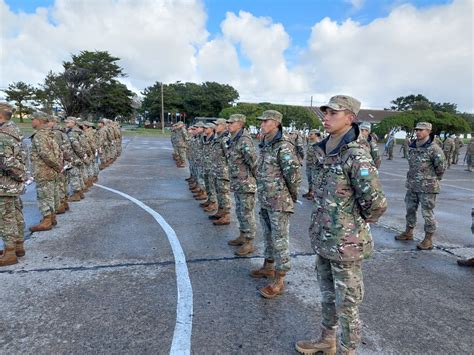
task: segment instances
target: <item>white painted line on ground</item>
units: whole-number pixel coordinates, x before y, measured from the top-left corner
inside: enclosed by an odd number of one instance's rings
[[[158,222],[165,233],[171,246],[175,261],[175,269],[177,281],[177,310],[176,321],[170,354],[190,354],[192,329],[193,307],[193,294],[185,257],[184,253],[176,234],[172,228],[164,219],[161,215],[142,202],[120,191],[115,190],[99,184],[93,184],[96,186],[114,193],[118,194],[131,201],[150,214]]]
[[[474,189],[471,189],[457,186],[449,184],[444,183],[442,179],[441,183],[441,187],[444,186],[463,190],[467,191],[474,192]],[[398,174],[391,173],[385,172],[379,170],[379,173],[387,175],[399,177],[406,178],[406,176]]]
[[[300,204],[301,206],[302,204],[303,203],[299,200],[295,201]]]

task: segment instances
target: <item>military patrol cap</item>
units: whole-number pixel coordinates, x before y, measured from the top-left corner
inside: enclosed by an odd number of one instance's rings
[[[368,122],[362,122],[359,126],[360,129],[363,129],[368,131],[369,133],[371,130],[371,124]]]
[[[309,134],[315,134],[320,133],[319,130],[315,129],[313,129],[309,131]]]
[[[64,121],[71,121],[77,123],[79,120],[80,119],[73,116],[69,116],[67,117],[66,117]]]
[[[215,125],[217,125],[226,124],[227,122],[228,121],[222,118],[220,118],[215,121]]]
[[[194,125],[196,128],[201,128],[206,126],[200,121],[198,122]]]
[[[328,108],[338,111],[344,110],[348,110],[352,112],[356,115],[359,113],[361,104],[358,100],[352,97],[345,95],[337,95],[330,98],[329,103],[320,107],[320,110],[324,112]]]
[[[13,113],[14,109],[13,106],[5,102],[0,102],[0,111],[3,112],[8,112]]]
[[[232,114],[227,121],[227,123],[240,122],[246,123],[246,116],[242,114]]]
[[[35,111],[32,115],[32,119],[38,119],[36,120],[46,121],[46,123],[49,119],[49,115],[41,111]]]
[[[428,130],[432,130],[432,124],[428,122],[418,122],[415,128],[415,129],[426,130],[424,129]]]
[[[179,122],[176,122],[176,127],[183,126],[185,125],[185,123],[181,121],[177,121]]]
[[[210,122],[205,124],[204,123],[204,128],[209,128],[213,129],[215,128],[215,124]]]
[[[272,120],[276,121],[281,124],[282,120],[282,114],[279,112],[275,110],[267,110],[263,112],[262,116],[257,117],[258,120]]]

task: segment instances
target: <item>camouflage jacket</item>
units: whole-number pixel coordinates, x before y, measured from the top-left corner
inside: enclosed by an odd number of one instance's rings
[[[82,130],[75,126],[76,127],[69,128],[66,132],[72,147],[73,155],[72,162],[74,166],[81,166],[87,159],[87,153],[86,148],[83,144],[83,138],[81,137],[83,133]]]
[[[377,141],[369,134],[370,135],[366,138],[365,138],[361,136],[359,138],[360,140],[365,139],[367,143],[367,148],[372,159],[377,169],[379,169],[382,161],[379,151],[377,143]]]
[[[466,155],[474,155],[474,142],[470,141],[472,142],[469,142],[468,147],[467,145]]]
[[[212,174],[213,170],[212,154],[212,144],[215,136],[213,133],[210,137],[206,137],[204,134],[202,137],[202,150],[201,159],[205,174]]]
[[[357,125],[353,125],[352,129],[344,136],[338,146],[330,154],[325,153],[327,138],[316,146],[316,164],[314,186],[314,203],[309,232],[312,245],[316,253],[330,260],[347,261],[357,261],[370,256],[373,250],[373,241],[368,223],[375,223],[385,211],[387,207],[387,202],[381,187],[376,167],[368,152],[365,139],[361,140],[357,138],[359,134]]]
[[[300,162],[295,153],[294,145],[279,131],[271,141],[262,140],[259,146],[260,153],[257,165],[257,189],[260,203],[262,208],[274,211],[287,212],[294,212],[294,201],[296,203],[299,186],[301,182],[300,167]]]
[[[308,141],[308,143],[306,149],[306,167],[307,169],[312,168],[314,167],[315,161],[316,158],[314,148],[315,150],[315,145],[319,144],[317,143],[312,143]]]
[[[215,176],[219,179],[229,180],[229,172],[227,158],[227,141],[229,138],[228,132],[223,132],[220,134],[216,134],[214,139],[212,143],[212,156],[211,160],[213,165],[213,172]]]
[[[99,144],[97,135],[95,134],[95,130],[92,128],[88,129],[84,132],[92,151],[92,155],[95,156],[95,154],[99,147]]]
[[[433,193],[440,193],[440,181],[446,169],[446,159],[444,154],[440,147],[432,141],[431,136],[426,143],[420,147],[416,147],[416,139],[410,146],[408,156],[409,169],[407,173],[406,188],[414,192]]]
[[[454,140],[453,139],[448,137],[444,142],[443,147],[443,151],[449,153],[450,153],[454,150],[455,146]]]
[[[56,125],[51,129],[54,135],[55,140],[58,145],[59,146],[62,153],[63,160],[66,162],[72,162],[74,154],[72,150],[71,144],[66,133],[63,131],[59,125]]]
[[[290,141],[293,145],[294,153],[299,161],[300,165],[303,165],[305,153],[304,150],[304,140],[302,136],[299,132],[296,131],[286,136],[286,139]]]
[[[56,179],[63,166],[62,153],[59,146],[55,140],[54,134],[49,128],[41,128],[34,133],[31,137],[32,142],[31,151],[31,158],[33,169],[33,175],[36,181],[52,181]]]
[[[20,196],[24,191],[24,182],[26,179],[26,156],[24,151],[22,148],[22,133],[13,121],[6,121],[4,124],[0,123],[0,196]]]
[[[177,130],[174,128],[173,127],[171,131],[171,135],[170,137],[171,143],[173,147],[173,148],[177,147]]]
[[[177,128],[175,132],[176,134],[176,139],[175,143],[177,147],[186,148],[187,146],[187,141],[189,140],[188,135],[186,130],[183,125],[183,127]]]
[[[110,144],[110,143],[107,137],[107,129],[104,127],[100,128],[99,128],[97,132],[99,144],[99,150],[103,153],[105,149],[107,149]]]
[[[464,145],[464,144],[461,138],[457,137],[454,140],[454,149],[455,151],[459,151]]]
[[[256,153],[252,138],[246,130],[242,129],[233,137],[231,136],[227,142],[227,159],[229,166],[229,174],[231,185],[231,190],[238,193],[255,193],[257,189],[256,180],[256,164],[257,160]]]

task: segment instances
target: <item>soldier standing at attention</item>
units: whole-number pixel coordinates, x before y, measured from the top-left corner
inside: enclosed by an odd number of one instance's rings
[[[68,176],[72,191],[74,194],[67,199],[71,202],[77,202],[84,198],[84,191],[85,187],[81,172],[83,166],[87,158],[85,147],[81,144],[81,140],[80,136],[82,132],[79,128],[76,123],[78,120],[76,117],[70,116],[64,120],[67,129],[66,133],[70,142],[73,154],[72,159],[72,168],[68,172]]]
[[[213,177],[212,148],[212,144],[215,136],[214,131],[215,125],[212,123],[206,123],[204,129],[203,143],[202,152],[202,158],[204,170],[204,177],[205,187],[207,195],[207,201],[199,205],[204,209],[205,212],[210,212],[217,209],[217,203],[216,190],[215,183]]]
[[[49,230],[56,224],[55,203],[56,184],[58,179],[58,175],[62,173],[63,165],[62,154],[59,145],[55,142],[54,133],[47,127],[48,115],[42,112],[34,112],[32,120],[32,126],[36,131],[31,137],[32,144],[31,147],[31,160],[33,167],[33,173],[36,183],[36,189],[38,205],[43,218],[39,224],[29,228],[33,232]]]
[[[361,326],[358,309],[363,297],[362,260],[372,255],[373,243],[369,223],[375,223],[386,210],[387,202],[381,187],[376,167],[367,149],[365,140],[359,140],[359,130],[355,120],[360,108],[360,101],[348,96],[339,95],[331,98],[328,104],[321,107],[324,116],[323,121],[324,127],[330,135],[315,147],[316,161],[314,204],[309,232],[312,245],[316,253],[316,268],[322,301],[321,338],[316,341],[298,341],[295,346],[298,353],[313,354],[320,352],[327,354],[336,354],[336,336],[339,322],[340,330],[340,353],[353,355],[361,340]]]
[[[0,252],[0,267],[18,263],[17,258],[25,255],[24,244],[24,221],[22,211],[22,204],[20,196],[24,192],[26,176],[25,157],[25,153],[22,148],[22,136],[20,130],[12,120],[13,110],[12,106],[6,103],[0,103],[0,236],[4,244],[4,250]]]
[[[454,147],[455,145],[454,141],[448,134],[447,137],[444,142],[443,146],[443,150],[447,165],[448,170],[449,169],[451,165],[453,158]]]
[[[215,137],[212,143],[211,151],[212,153],[211,160],[212,158],[214,182],[216,189],[218,208],[216,213],[210,216],[209,219],[213,220],[213,225],[226,225],[230,224],[230,212],[231,208],[230,187],[228,164],[226,155],[227,147],[228,133],[226,129],[227,124],[225,119],[219,118],[215,123]]]
[[[313,181],[315,161],[314,148],[314,144],[319,143],[318,130],[310,130],[308,137],[306,153],[306,172],[308,184],[308,192],[305,194],[303,194],[303,197],[309,199],[307,200],[312,200],[313,196]]]
[[[256,182],[256,153],[252,138],[245,128],[246,116],[241,114],[232,114],[227,121],[230,136],[227,142],[227,157],[229,165],[229,172],[231,189],[234,193],[236,215],[239,222],[240,235],[227,243],[232,246],[241,246],[234,254],[241,256],[252,254],[255,250],[253,244],[256,233],[256,223],[254,211],[255,207],[255,194],[257,189]]]
[[[369,146],[370,150],[370,155],[372,158],[377,169],[379,169],[382,161],[381,157],[379,153],[377,142],[375,138],[371,135],[371,124],[368,122],[364,122],[359,125],[360,133],[361,138],[364,138],[367,142]]]
[[[457,165],[459,158],[460,151],[463,146],[464,146],[462,138],[461,139],[459,134],[455,136],[454,141],[454,149],[453,153],[452,162],[453,164]]]
[[[428,122],[418,122],[415,128],[417,139],[411,143],[408,157],[409,168],[407,175],[406,185],[407,191],[405,196],[406,212],[406,231],[394,237],[400,241],[413,240],[413,231],[416,224],[416,215],[419,203],[421,204],[422,214],[425,221],[424,229],[425,233],[425,237],[423,241],[417,245],[417,249],[428,250],[433,248],[432,240],[436,227],[436,222],[433,210],[435,209],[436,198],[440,191],[440,181],[446,169],[446,161],[443,152],[439,146],[435,144],[430,136],[432,125]]]
[[[393,133],[390,133],[388,136],[386,144],[386,149],[388,157],[387,160],[393,160],[393,151],[395,143],[395,138]]]
[[[198,122],[195,124],[196,130],[195,128],[196,134],[195,138],[194,151],[195,163],[197,175],[197,185],[194,189],[190,190],[195,194],[194,197],[197,200],[207,200],[208,197],[205,188],[205,183],[204,160],[204,125],[202,122]]]
[[[297,200],[299,186],[301,182],[299,158],[295,154],[295,148],[291,142],[284,137],[281,124],[283,114],[274,110],[267,110],[257,119],[262,121],[261,129],[264,136],[259,146],[260,154],[257,165],[257,190],[261,208],[260,213],[260,219],[263,231],[265,250],[265,258],[263,268],[251,271],[251,276],[257,278],[273,274],[275,277],[274,282],[260,289],[259,293],[266,298],[272,298],[284,292],[284,279],[286,274],[290,269],[289,240],[289,231],[290,217],[294,210],[294,204]]]
[[[465,158],[467,166],[466,171],[472,172],[474,167],[474,136],[472,136],[468,145],[466,152]]]
[[[176,136],[175,140],[177,156],[177,167],[180,168],[184,168],[185,166],[186,155],[187,143],[189,139],[187,133],[185,125],[183,122],[180,121],[176,123],[176,125],[175,132]]]

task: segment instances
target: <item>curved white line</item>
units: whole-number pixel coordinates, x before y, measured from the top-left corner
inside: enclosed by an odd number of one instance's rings
[[[161,215],[142,202],[120,191],[115,190],[99,184],[93,185],[120,195],[131,201],[140,207],[154,217],[166,234],[169,242],[171,246],[175,261],[175,269],[177,281],[177,308],[176,321],[170,354],[190,354],[192,329],[193,307],[193,295],[192,288],[187,267],[185,255],[175,232],[169,224],[164,219]]]

